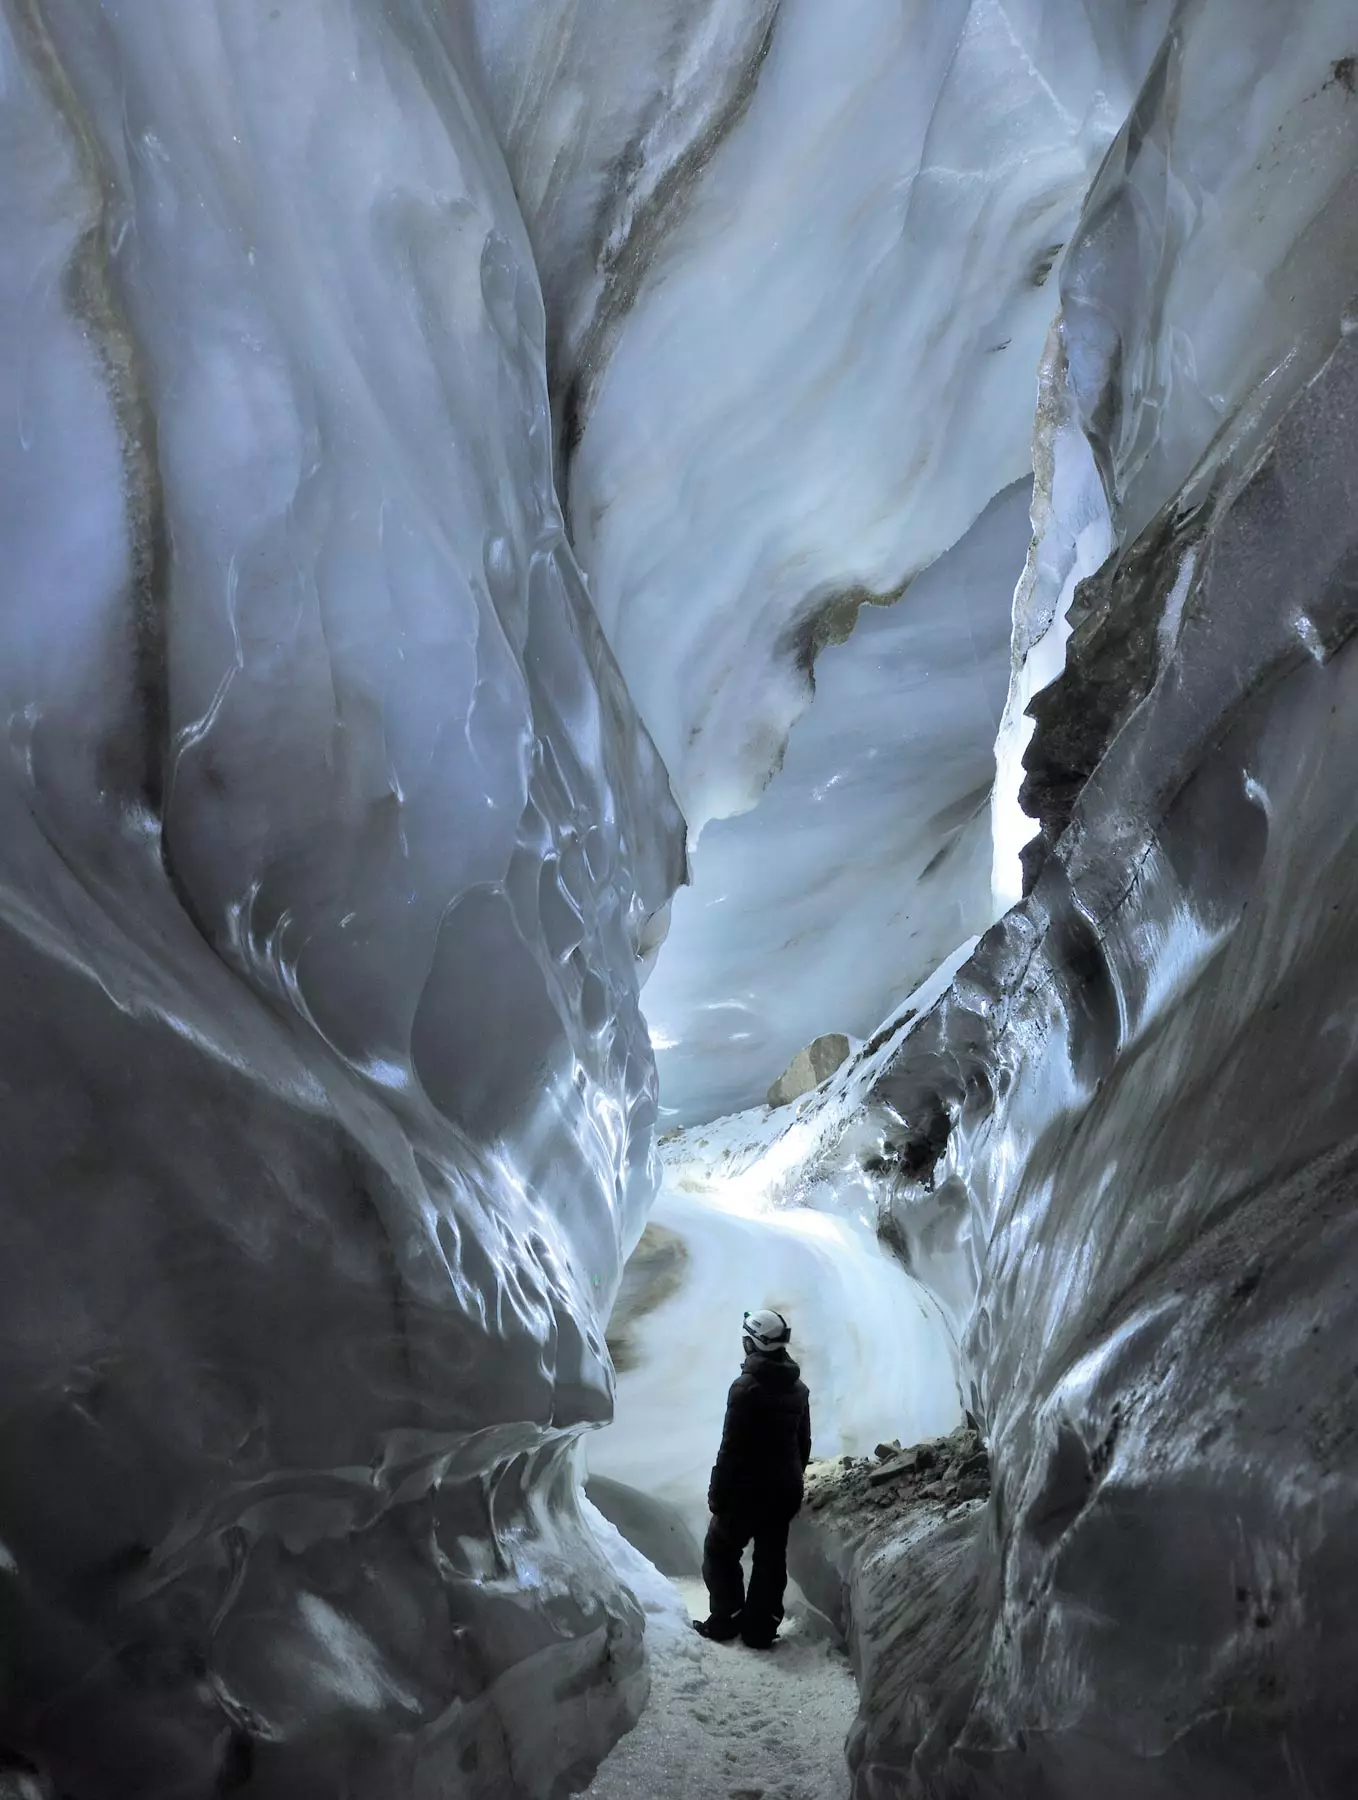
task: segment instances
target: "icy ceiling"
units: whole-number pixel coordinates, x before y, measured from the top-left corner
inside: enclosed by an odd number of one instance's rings
[[[591,1467],[690,1513],[722,1383],[728,1313],[780,1300],[798,1313],[822,1455],[948,1424],[964,1393],[992,1439],[995,1500],[928,1548],[854,1568],[864,1688],[855,1800],[969,1796],[990,1778],[1056,1799],[1352,1793],[1352,1336],[1355,609],[1352,295],[1358,292],[1358,21],[1346,0],[0,0],[0,1470],[0,1793],[40,1798],[549,1800],[577,1787],[644,1700],[643,1611],[618,1576],[627,1554],[579,1501],[588,1429]],[[794,1052],[825,1031],[856,1041],[818,1093],[772,1112],[758,1103]],[[616,1375],[604,1328],[649,1213],[658,1227],[629,1277]]]

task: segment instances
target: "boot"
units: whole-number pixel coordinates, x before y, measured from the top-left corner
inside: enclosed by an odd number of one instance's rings
[[[721,1642],[731,1641],[738,1635],[740,1627],[738,1619],[713,1615],[702,1621],[693,1620],[693,1627],[697,1634],[710,1641]]]

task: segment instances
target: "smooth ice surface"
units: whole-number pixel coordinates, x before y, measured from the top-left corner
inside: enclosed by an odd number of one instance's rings
[[[990,500],[1028,470],[1035,369],[1056,304],[1051,275],[1102,156],[1121,124],[1169,14],[1169,5],[1091,6],[1082,1],[862,0],[848,8],[784,0],[749,103],[689,176],[682,215],[654,248],[630,309],[618,325],[569,463],[569,521],[600,615],[692,829],[751,806],[777,762],[789,729],[811,698],[807,669],[846,601],[896,592],[961,537]]]
[[[754,88],[781,0],[594,0],[470,0],[466,10],[487,105],[510,168],[533,249],[547,308],[549,374],[563,442],[572,447],[619,324],[666,229],[683,215],[689,185],[713,147],[738,119]]]
[[[879,1183],[884,1229],[955,1321],[998,1478],[990,1516],[855,1570],[852,1602],[865,1694],[854,1756],[858,1800],[897,1794],[906,1781],[940,1798],[1035,1782],[1054,1796],[1345,1793],[1357,1768],[1343,1679],[1353,1654],[1350,1336],[1354,1146],[1352,795],[1354,352],[1344,297],[1358,288],[1347,201],[1358,160],[1350,15],[1319,4],[1283,23],[1271,7],[1187,6],[1091,199],[1062,276],[1066,313],[1044,365],[1038,432],[1037,542],[1016,602],[1016,692],[1066,663],[1058,684],[1035,693],[1023,795],[1044,833],[1025,860],[1030,897],[986,937],[943,995],[886,1048],[862,1115],[815,1149],[829,1181],[856,1145],[863,1184]],[[1012,705],[1000,760],[1016,787]]]
[[[0,1745],[63,1795],[345,1792],[379,1800],[432,1784],[486,1797],[548,1790],[574,1762],[596,1758],[641,1704],[641,1618],[578,1513],[574,1434],[612,1404],[602,1326],[621,1261],[651,1199],[654,1069],[636,1001],[638,956],[683,864],[678,814],[586,599],[554,499],[541,298],[509,181],[442,8],[345,3],[51,4],[0,10],[0,519],[7,582],[0,620],[0,962],[3,966],[0,1418],[0,1606],[19,1655],[0,1690]],[[564,1690],[549,1716],[526,1709],[547,1681]]]
[[[1097,763],[1025,903],[996,928],[885,1070],[867,1109],[884,1133],[942,1115],[947,1143],[931,1168],[911,1171],[907,1138],[882,1190],[894,1232],[930,1286],[951,1279],[966,1317],[962,1345],[998,1479],[990,1517],[860,1576],[853,1607],[868,1662],[855,1794],[877,1800],[910,1768],[932,1795],[971,1795],[979,1763],[999,1789],[1027,1779],[1072,1800],[1107,1786],[1147,1797],[1343,1794],[1357,1771],[1347,1694],[1354,1647],[1352,1288],[1355,1169],[1353,734],[1358,705],[1352,533],[1356,359],[1350,335],[1246,473],[1230,469],[1179,542],[1145,544],[1099,594],[1098,631],[1072,641],[1072,663],[1038,719],[1037,752],[1091,682],[1126,680],[1119,653],[1129,616],[1164,627],[1154,681]],[[979,1264],[938,1234],[950,1212],[987,1246]]]
[[[663,753],[692,834],[750,806],[782,764],[745,831],[709,827],[647,1000],[669,1120],[690,1121],[750,1104],[803,1044],[826,1029],[865,1033],[958,942],[992,918],[984,799],[1001,704],[995,689],[1025,529],[984,510],[1028,469],[1035,370],[1056,300],[1051,277],[1103,152],[1122,122],[1168,15],[1168,6],[857,4],[842,16],[801,0],[778,7],[695,2],[654,8],[480,7],[474,16],[487,91],[545,275],[551,369],[574,540],[629,686]],[[831,653],[864,599],[896,595],[925,570],[894,613],[863,612],[847,651]],[[820,655],[819,699],[789,747],[787,733],[808,705]],[[949,575],[930,566],[956,544]]]
[[[863,607],[848,643],[824,650],[816,667],[816,701],[794,728],[782,766],[751,813],[709,825],[691,859],[692,887],[676,896],[670,930],[642,1000],[660,1071],[662,1118],[670,1125],[736,1111],[761,1097],[798,1050],[826,1030],[867,1038],[896,999],[914,989],[959,942],[991,923],[989,799],[994,745],[1006,688],[1012,589],[1029,541],[1029,483],[1020,481],[989,506],[963,539],[889,607]]]
[[[579,1500],[581,1515],[618,1579],[623,1582],[646,1616],[646,1654],[651,1661],[659,1654],[692,1655],[697,1647],[689,1612],[679,1587],[664,1575],[639,1551],[582,1495]]]

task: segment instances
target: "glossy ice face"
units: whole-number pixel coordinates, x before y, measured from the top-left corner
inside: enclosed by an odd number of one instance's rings
[[[3,1731],[62,1787],[202,1793],[249,1764],[286,1788],[397,1794],[449,1766],[476,1770],[475,1791],[503,1795],[515,1670],[531,1655],[617,1661],[622,1683],[603,1715],[566,1705],[559,1740],[518,1747],[546,1784],[578,1753],[597,1753],[640,1702],[639,1616],[605,1571],[576,1513],[572,1434],[612,1405],[603,1327],[624,1248],[639,1234],[653,1189],[654,1071],[636,990],[645,932],[682,871],[682,834],[665,777],[599,631],[563,531],[553,484],[541,296],[512,189],[442,9],[341,3],[69,6],[59,1],[0,19],[0,471],[6,587],[0,642],[6,752],[0,772],[0,948],[12,997],[3,1025],[4,1431],[3,1571],[42,1691]]]
[[[1089,627],[1072,638],[1068,675],[1043,697],[1028,768],[1045,772],[1044,750],[1080,741],[1092,685],[1123,708],[1025,902],[989,934],[942,1001],[910,1030],[851,1130],[910,1150],[897,1121],[943,1113],[948,1137],[926,1180],[896,1179],[884,1194],[892,1234],[924,1281],[949,1297],[977,1412],[1002,1475],[992,1507],[893,1580],[886,1560],[860,1568],[854,1610],[878,1675],[864,1693],[864,1766],[910,1767],[927,1729],[912,1701],[925,1669],[948,1657],[975,1693],[959,1738],[921,1751],[939,1792],[962,1784],[979,1741],[999,1784],[1033,1771],[1063,1800],[1118,1779],[1156,1800],[1289,1781],[1287,1741],[1304,1741],[1308,1781],[1338,1791],[1352,1751],[1338,1669],[1348,1655],[1357,1585],[1339,1444],[1353,1428],[1353,1141],[1358,1059],[1350,1030],[1358,940],[1351,874],[1358,626],[1353,584],[1333,576],[1351,558],[1358,360],[1349,334],[1245,467],[1226,467],[1204,508],[1173,534],[1143,537],[1119,570],[1085,591]],[[1285,1738],[1271,1697],[1243,1701],[1224,1740],[1218,1709],[1257,1669],[1261,1643],[1289,1669]],[[1149,667],[1126,658],[1129,623],[1156,649]],[[1055,784],[1040,799],[1050,818],[1067,793]],[[924,1615],[966,1623],[923,1630]]]
[[[1153,58],[1173,9],[1168,0],[1091,7],[1082,0],[984,4],[852,0],[846,11],[807,0],[609,0],[583,7],[556,0],[480,0],[474,9],[487,91],[543,277],[564,506],[599,615],[689,823],[695,885],[677,898],[670,941],[645,998],[670,1128],[755,1104],[794,1055],[823,1030],[869,1037],[891,1006],[993,917],[987,799],[1009,665],[1009,611],[1027,543],[1035,371],[1056,307],[1055,272],[1088,190]]]
[[[0,1693],[0,1739],[69,1795],[543,1795],[575,1780],[642,1704],[641,1620],[578,1511],[579,1435],[614,1404],[604,1323],[657,1188],[655,1063],[638,996],[692,841],[697,878],[647,1000],[679,1139],[655,1216],[702,1274],[663,1295],[597,1463],[685,1506],[756,1268],[795,1312],[825,1445],[946,1429],[965,1394],[993,1434],[995,1529],[948,1563],[968,1665],[939,1733],[913,1703],[957,1645],[873,1660],[863,1782],[907,1767],[923,1730],[943,1793],[1036,1724],[1075,1800],[1145,1753],[1167,1793],[1234,1792],[1216,1720],[1284,1720],[1299,1762],[1260,1779],[1343,1793],[1337,1679],[1352,1670],[1347,1136],[1352,1120],[1352,369],[1343,307],[1358,285],[1353,8],[1315,1],[825,0],[26,0],[0,9],[0,840],[0,1609],[20,1634],[26,1686]],[[775,1113],[757,1103],[795,1051],[825,1032],[855,1040],[828,1087]],[[856,1615],[885,1645],[900,1557],[861,1573]],[[969,952],[1021,887],[1022,796],[1043,827],[1024,905]]]
[[[1351,580],[1356,363],[1348,298],[1358,287],[1352,227],[1358,144],[1343,9],[1315,6],[1294,33],[1269,9],[1201,6],[1184,14],[1088,204],[1062,274],[1064,314],[1042,370],[1033,553],[1015,605],[1016,674],[999,762],[1044,831],[1025,861],[1030,897],[987,936],[941,997],[831,1083],[794,1125],[812,1161],[784,1181],[807,1199],[875,1189],[890,1238],[949,1310],[1002,1479],[989,1512],[940,1532],[931,1552],[872,1545],[851,1569],[862,1660],[876,1671],[864,1694],[860,1781],[907,1768],[933,1792],[966,1792],[979,1762],[998,1788],[1029,1781],[1070,1800],[1106,1785],[1157,1798],[1294,1783],[1289,1744],[1304,1742],[1304,1780],[1339,1791],[1353,1754],[1337,1671],[1349,1653],[1356,1578],[1335,1445],[1353,1429],[1352,1385],[1336,1337],[1352,1319],[1352,1131],[1358,1063],[1348,1028],[1358,956],[1350,869],[1356,613]],[[922,1717],[914,1697],[940,1665],[955,1669],[953,1695]],[[1254,1683],[1262,1655],[1290,1671],[1285,1699]],[[1230,94],[1248,128],[1221,140],[1211,124]],[[1020,765],[1010,731],[1031,699],[1034,730]]]

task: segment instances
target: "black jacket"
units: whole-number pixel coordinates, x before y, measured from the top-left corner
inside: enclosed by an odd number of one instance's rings
[[[752,1511],[796,1513],[801,1503],[804,1471],[811,1452],[810,1397],[793,1357],[781,1349],[774,1354],[751,1354],[744,1362],[742,1372],[729,1391],[722,1440],[709,1484],[708,1503],[711,1513]]]

